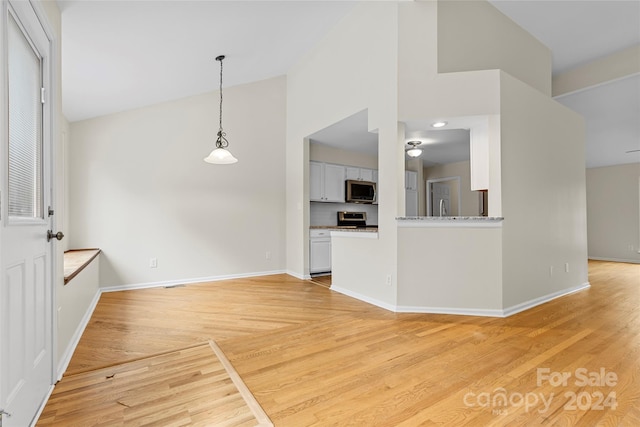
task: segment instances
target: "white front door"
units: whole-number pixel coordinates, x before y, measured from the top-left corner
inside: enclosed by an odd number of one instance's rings
[[[49,75],[50,43],[30,3],[22,1],[2,1],[2,34],[0,40],[4,46],[1,75],[6,83],[0,91],[2,102],[0,146],[3,160],[1,165],[0,254],[0,408],[5,412],[2,416],[2,427],[15,426],[23,427],[32,424],[53,383],[52,261],[53,243],[47,241],[47,233],[52,222],[48,212],[51,201],[51,110],[45,102],[50,79]]]

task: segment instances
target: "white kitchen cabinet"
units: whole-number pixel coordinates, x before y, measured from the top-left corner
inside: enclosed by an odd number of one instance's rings
[[[345,203],[345,166],[310,161],[310,188],[309,195],[311,201]]]
[[[309,269],[310,273],[331,272],[331,239],[329,230],[321,229],[315,230],[310,230],[310,258]]]
[[[489,137],[488,122],[486,120],[470,129],[470,164],[471,186],[471,191],[483,190],[487,190],[489,186]]]
[[[417,191],[418,189],[418,180],[417,176],[418,176],[417,172],[413,171],[405,171],[405,189],[408,190]]]
[[[346,170],[346,180],[356,180],[374,182],[374,172],[378,172],[371,169],[363,168],[348,166],[344,169]]]
[[[418,191],[406,189],[405,194],[405,217],[414,216],[418,216]]]
[[[345,169],[346,180],[359,180],[360,178],[360,168],[356,167],[347,166]]]

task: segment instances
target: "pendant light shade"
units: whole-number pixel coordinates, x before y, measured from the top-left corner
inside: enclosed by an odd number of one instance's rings
[[[408,156],[414,158],[419,157],[422,153],[422,149],[418,148],[418,147],[421,143],[421,141],[410,141],[406,143],[412,147],[408,149],[407,148],[406,152]]]
[[[221,148],[215,148],[204,160],[205,162],[213,164],[232,164],[238,161],[227,149]]]
[[[232,164],[238,161],[230,152],[227,148],[229,144],[226,138],[226,134],[223,129],[222,124],[223,98],[222,87],[223,66],[224,54],[214,58],[220,62],[220,103],[219,128],[215,145],[215,149],[204,159],[205,162],[213,164]]]

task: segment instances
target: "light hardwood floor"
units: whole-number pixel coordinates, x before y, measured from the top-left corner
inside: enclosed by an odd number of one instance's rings
[[[103,295],[71,361],[67,375],[186,347],[212,339],[217,342],[275,426],[342,425],[374,426],[463,425],[527,425],[640,426],[640,265],[591,261],[590,266],[590,289],[566,296],[505,319],[446,315],[394,314],[305,281],[282,275],[218,282],[165,289],[151,289],[110,293]],[[602,371],[608,374],[607,383],[581,385],[585,372],[595,382]],[[563,386],[540,376],[540,368],[554,380],[563,373],[571,375]]]

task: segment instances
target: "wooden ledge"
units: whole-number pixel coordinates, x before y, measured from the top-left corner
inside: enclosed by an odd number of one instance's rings
[[[93,260],[97,257],[101,250],[96,248],[90,249],[79,249],[69,250],[64,252],[64,283],[65,285],[89,264]]]

